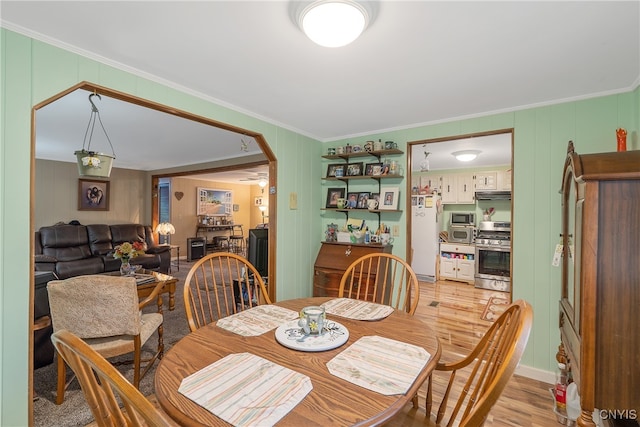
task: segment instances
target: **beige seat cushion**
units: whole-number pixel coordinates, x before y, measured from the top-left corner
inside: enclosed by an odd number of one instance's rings
[[[84,340],[97,352],[106,358],[113,357],[134,351],[134,341],[132,335],[122,335],[117,338],[113,337],[91,338]],[[144,344],[163,322],[163,318],[162,314],[156,313],[142,314],[142,325],[140,335],[141,344]]]

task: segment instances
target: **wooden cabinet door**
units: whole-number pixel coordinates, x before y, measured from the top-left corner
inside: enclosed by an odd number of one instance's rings
[[[418,186],[418,190],[425,190],[428,186],[428,193],[430,194],[434,191],[440,191],[441,183],[441,175],[434,173],[429,173],[425,174],[421,174],[417,182]]]
[[[455,174],[447,174],[442,176],[442,182],[441,193],[442,203],[457,203],[457,180]]]
[[[498,190],[509,191],[511,190],[511,170],[510,169],[508,170],[499,171],[498,173],[497,180],[497,188]]]
[[[458,174],[457,179],[457,203],[474,203],[475,199],[475,192],[473,176],[472,174]]]
[[[474,261],[468,260],[457,260],[458,267],[457,268],[457,278],[462,280],[473,281],[475,280],[475,270],[474,272],[475,265]]]
[[[482,172],[476,174],[476,181],[475,179],[476,190],[497,190],[497,172]]]
[[[452,279],[456,278],[456,260],[448,258],[442,257],[441,256],[440,276],[448,278],[452,278]]]
[[[314,272],[313,287],[313,297],[337,297],[341,278],[342,278],[342,273],[335,270],[328,270],[320,268],[316,268]]]

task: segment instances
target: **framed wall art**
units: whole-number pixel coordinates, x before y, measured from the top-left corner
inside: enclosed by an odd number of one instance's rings
[[[341,163],[342,164],[329,164],[327,168],[326,178],[335,177],[341,177],[345,175],[345,164]]]
[[[370,163],[366,164],[365,173],[366,176],[378,176],[382,174],[382,171],[383,163],[379,162],[380,163]]]
[[[359,163],[351,163],[347,165],[346,176],[361,176],[363,173],[363,163],[361,162]]]
[[[213,189],[198,187],[197,190],[197,215],[218,216],[232,215],[233,208],[232,197],[233,193],[231,190]]]
[[[370,196],[370,192],[361,192],[363,193],[359,193],[358,197],[357,208],[360,209],[367,209],[368,205],[368,201]]]
[[[380,201],[379,210],[398,210],[399,194],[399,187],[386,187],[382,186],[380,193]]]
[[[329,188],[327,192],[327,196],[325,208],[338,208],[338,199],[345,197],[345,188]]]
[[[346,208],[351,209],[356,209],[358,204],[358,201],[359,193],[355,192],[351,192],[347,193],[347,199],[346,204],[347,202]]]
[[[108,181],[93,180],[89,179],[78,179],[78,210],[85,211],[109,211],[109,206],[110,196],[109,192],[110,188],[110,182]]]

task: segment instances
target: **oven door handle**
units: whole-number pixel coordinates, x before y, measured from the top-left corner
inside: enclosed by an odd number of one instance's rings
[[[476,244],[476,250],[494,251],[497,252],[511,252],[511,248],[509,247],[490,246],[480,245]]]

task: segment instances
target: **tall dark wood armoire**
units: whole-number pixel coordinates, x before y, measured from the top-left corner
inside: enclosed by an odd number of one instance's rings
[[[562,239],[563,243],[562,284],[559,319],[562,344],[558,359],[566,357],[574,380],[577,384],[581,400],[582,412],[578,420],[579,426],[593,426],[592,413],[595,407],[606,414],[616,414],[620,417],[640,416],[640,151],[616,152],[579,155],[574,151],[573,143],[569,142],[562,183]]]

